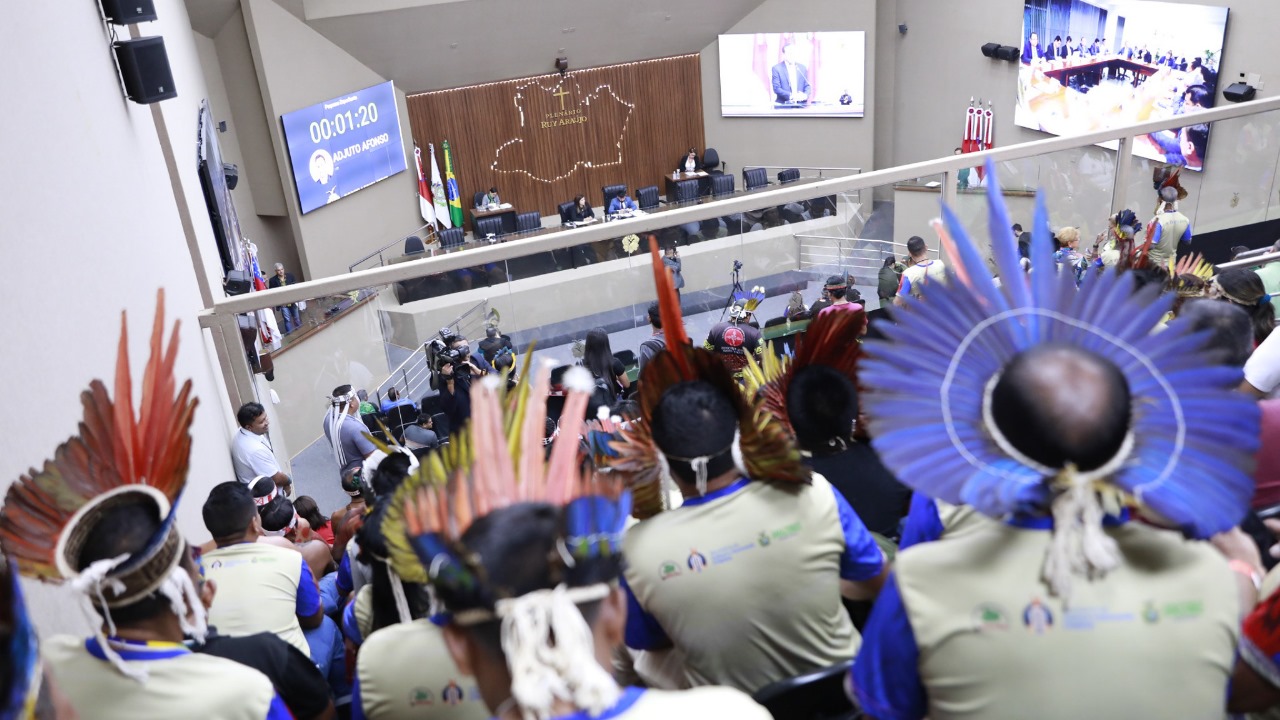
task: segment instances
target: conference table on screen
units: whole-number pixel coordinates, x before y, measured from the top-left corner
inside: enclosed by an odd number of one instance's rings
[[[1054,67],[1055,62],[1051,62],[1049,67],[1043,70],[1045,75],[1061,82],[1064,86],[1068,84],[1071,77],[1105,69],[1131,71],[1135,76],[1142,75],[1144,80],[1159,71],[1160,67],[1117,55],[1081,62],[1073,63],[1069,62],[1060,67]]]
[[[559,250],[533,252],[529,255],[507,261],[501,270],[494,264],[422,277],[396,283],[396,294],[401,303],[446,295],[469,287],[457,286],[458,275],[465,275],[470,286],[491,285],[510,280],[516,280],[579,267],[611,258],[621,250],[620,238],[632,233],[631,229],[642,218],[665,214],[677,209],[763,193],[779,188],[776,183],[750,190],[741,190],[717,197],[701,196],[694,200],[681,203],[665,203],[652,210],[631,212],[629,216],[604,220],[611,227],[617,227],[615,238],[568,246]],[[528,232],[507,234],[490,241],[485,238],[470,238],[460,246],[442,250],[436,242],[427,245],[428,255],[462,252],[496,243],[515,242],[569,232],[582,227],[593,227],[602,221],[574,226],[561,225]],[[803,186],[820,182],[822,178],[805,178],[785,183],[785,187]],[[420,253],[395,259],[393,263],[420,259],[425,255]],[[754,210],[764,211],[777,206],[773,204],[763,204]],[[648,252],[647,242],[642,242],[636,254]],[[737,227],[736,232],[748,232],[750,225]],[[736,213],[721,219],[728,223],[735,216],[743,213]],[[738,223],[750,223],[750,218],[738,218]],[[667,228],[645,231],[660,234]],[[671,227],[685,224],[673,221]]]
[[[515,233],[517,226],[517,210],[508,203],[502,206],[491,208],[472,208],[471,212],[472,216],[472,227],[473,233],[476,232],[476,221],[486,217],[500,217],[504,233]]]

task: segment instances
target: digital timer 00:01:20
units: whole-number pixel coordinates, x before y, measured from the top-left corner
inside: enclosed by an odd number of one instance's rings
[[[323,140],[328,140],[335,136],[344,134],[347,130],[365,126],[377,122],[378,114],[376,103],[369,103],[355,109],[354,113],[350,110],[336,114],[331,122],[329,118],[324,118],[310,123],[309,131],[313,143],[319,144]]]

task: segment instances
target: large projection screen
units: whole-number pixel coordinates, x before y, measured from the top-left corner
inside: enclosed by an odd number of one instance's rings
[[[1201,171],[1207,153],[1209,126],[1195,122],[1194,114],[1213,105],[1218,91],[1218,76],[1229,8],[1142,0],[1025,0],[1015,124],[1057,135],[1076,135],[1144,121],[1187,116],[1187,125],[1179,130],[1141,136],[1135,139],[1135,155]]]
[[[861,31],[839,32],[765,33],[720,35],[718,41],[720,69],[721,108],[723,117],[863,117],[865,109],[865,33]]]

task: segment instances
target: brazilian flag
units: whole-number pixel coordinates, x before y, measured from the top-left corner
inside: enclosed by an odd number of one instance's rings
[[[460,201],[460,195],[456,178],[454,173],[452,155],[449,143],[445,139],[443,146],[445,159],[446,193],[450,217],[454,227],[464,227],[464,216]]]

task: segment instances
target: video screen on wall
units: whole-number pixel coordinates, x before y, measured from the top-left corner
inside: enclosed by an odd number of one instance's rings
[[[720,35],[719,40],[720,83],[722,116],[789,117],[863,117],[865,108],[865,33],[860,31],[842,32],[768,33]]]
[[[1145,0],[1025,0],[1016,119],[1017,125],[1058,135],[1076,135],[1139,122],[1188,116],[1181,129],[1136,137],[1134,155],[1201,171],[1208,150],[1209,125],[1195,122],[1195,113],[1213,106],[1218,90],[1218,78],[1229,8]]]
[[[349,93],[281,116],[301,210],[305,214],[407,169],[394,88],[390,81]]]

